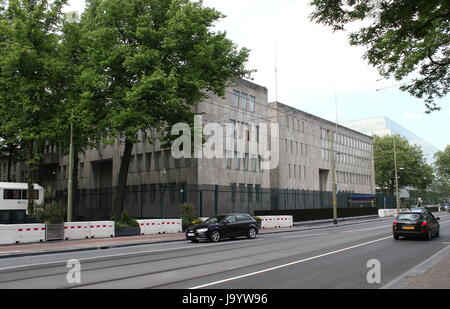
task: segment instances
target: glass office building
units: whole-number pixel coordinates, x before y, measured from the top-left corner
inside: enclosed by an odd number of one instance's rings
[[[415,144],[421,147],[424,154],[429,164],[434,162],[434,154],[440,149],[438,149],[423,139],[396,123],[390,119],[384,116],[380,116],[378,117],[368,118],[362,119],[343,122],[342,125],[370,136],[376,135],[380,136],[391,135],[399,135],[407,139],[410,144]]]

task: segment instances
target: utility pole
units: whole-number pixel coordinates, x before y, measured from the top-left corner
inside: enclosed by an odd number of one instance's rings
[[[331,163],[331,169],[332,191],[332,198],[333,218],[333,222],[336,226],[337,224],[337,195],[336,174],[335,160],[334,141],[334,135],[332,131],[333,130],[329,130],[329,144],[331,159],[330,157]]]
[[[331,148],[331,162],[332,184],[332,198],[333,218],[333,222],[336,226],[338,222],[337,219],[337,186],[336,177],[336,163],[335,161],[338,154],[338,152],[334,150],[334,145],[337,141],[338,133],[338,117],[337,96],[336,83],[335,81],[334,87],[334,91],[335,111],[336,115],[335,132],[331,134],[333,138],[330,138]]]
[[[72,212],[73,204],[72,206],[73,197],[72,199],[73,194],[73,190],[72,186],[73,180],[73,119],[71,120],[70,129],[70,139],[69,154],[68,173],[69,173],[68,177],[68,181],[67,210],[67,220],[68,222],[72,222]]]
[[[72,221],[73,205],[72,206],[73,198],[73,189],[72,185],[73,181],[73,164],[74,160],[73,155],[74,157],[73,150],[73,122],[74,114],[72,109],[72,117],[70,125],[70,142],[69,151],[68,174],[69,172],[68,178],[67,211],[67,221],[70,222]],[[79,13],[76,11],[73,11],[65,13],[65,20],[70,23],[79,23],[80,21]]]
[[[400,211],[400,207],[399,192],[398,178],[397,163],[396,144],[396,137],[395,135],[393,136],[394,142],[394,160],[395,178],[396,196],[397,215],[399,215]]]

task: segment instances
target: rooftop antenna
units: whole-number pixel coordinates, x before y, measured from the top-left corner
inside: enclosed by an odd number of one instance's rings
[[[275,101],[278,102],[278,76],[277,59],[277,49],[276,40],[275,43]]]

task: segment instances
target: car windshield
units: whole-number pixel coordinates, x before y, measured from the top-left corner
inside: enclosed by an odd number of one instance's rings
[[[420,220],[422,216],[421,214],[413,213],[407,213],[403,214],[399,214],[398,219],[401,220]]]
[[[203,223],[214,223],[221,222],[225,220],[226,216],[214,216],[209,218]]]

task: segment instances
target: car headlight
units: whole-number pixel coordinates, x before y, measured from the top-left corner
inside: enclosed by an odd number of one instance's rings
[[[201,229],[197,229],[197,233],[204,233],[209,229],[207,228],[203,228]]]

